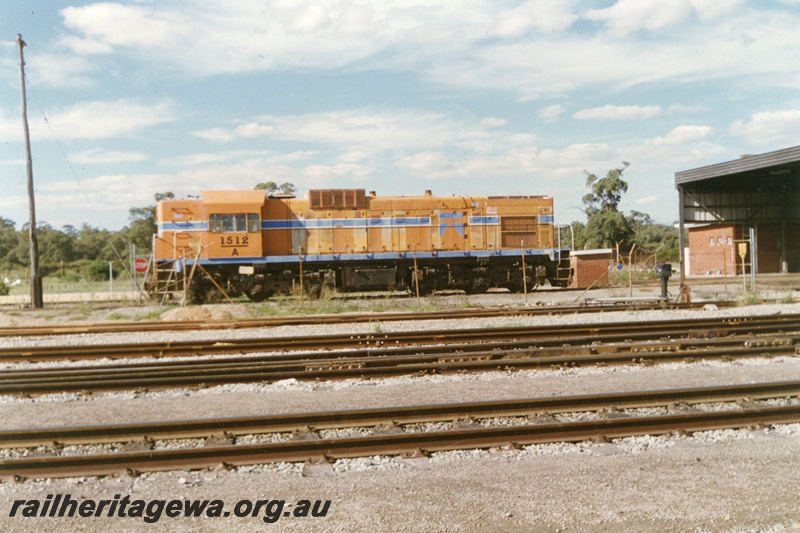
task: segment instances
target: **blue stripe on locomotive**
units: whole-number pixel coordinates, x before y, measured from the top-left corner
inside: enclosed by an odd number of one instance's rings
[[[431,217],[394,217],[388,218],[334,219],[311,219],[303,220],[299,219],[283,220],[261,220],[261,230],[312,229],[325,229],[338,227],[353,228],[384,227],[408,227],[431,226]],[[185,222],[173,221],[159,223],[159,231],[208,231],[208,221],[199,221]],[[468,216],[468,225],[499,225],[500,221],[499,216]],[[538,215],[538,224],[553,224],[553,215]],[[439,213],[439,219],[459,219],[462,215],[456,213]],[[444,226],[454,225],[453,221],[444,224]]]

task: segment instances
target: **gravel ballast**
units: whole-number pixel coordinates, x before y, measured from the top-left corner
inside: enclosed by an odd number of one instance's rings
[[[454,451],[409,459],[381,456],[337,461],[331,465],[278,464],[194,472],[182,471],[140,475],[59,479],[0,484],[0,531],[265,531],[721,531],[800,531],[800,423],[752,430],[702,432],[689,436],[645,436],[606,442],[562,443],[508,449]],[[232,416],[610,392],[751,383],[799,378],[800,360],[796,356],[716,362],[673,363],[650,366],[595,367],[463,375],[305,383],[292,380],[270,384],[227,385],[198,390],[49,395],[33,398],[0,397],[0,420],[3,428],[34,427]],[[257,517],[171,518],[163,515],[154,524],[132,517],[40,518],[8,516],[14,500],[45,499],[48,494],[69,494],[76,499],[112,500],[116,494],[142,500],[220,499],[231,512],[239,500],[331,500],[326,517],[281,517],[273,524],[265,524],[263,510]],[[655,311],[566,316],[423,322],[394,322],[331,326],[304,326],[202,333],[210,338],[268,335],[274,336],[416,329],[485,327],[489,335],[493,326],[649,320],[754,314],[800,313],[800,303],[701,311]],[[69,343],[140,342],[179,338],[176,333],[71,336]],[[2,339],[3,346],[66,344],[67,338]]]

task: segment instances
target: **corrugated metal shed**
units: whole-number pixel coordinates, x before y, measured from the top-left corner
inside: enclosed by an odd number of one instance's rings
[[[681,222],[686,224],[723,222],[744,224],[794,222],[800,222],[800,146],[758,155],[744,156],[737,160],[675,173],[675,182],[681,197]]]
[[[780,259],[775,262],[781,264],[782,271],[795,261],[793,243],[787,243],[795,228],[800,222],[800,145],[763,154],[743,156],[739,159],[675,173],[675,182],[679,195],[681,252],[684,248],[683,237],[684,224],[733,224],[741,228],[743,235],[751,228],[758,232],[760,228],[776,233]],[[685,263],[682,252],[681,263]]]

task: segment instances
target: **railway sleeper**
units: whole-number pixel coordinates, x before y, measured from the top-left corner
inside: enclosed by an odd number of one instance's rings
[[[760,339],[749,341],[744,341],[744,346],[749,347],[781,346],[790,346],[794,345],[794,339],[790,338],[774,338],[772,339]]]
[[[142,438],[129,441],[122,444],[122,451],[133,451],[131,452],[140,451],[151,450],[155,448],[155,440],[150,438],[144,435]]]
[[[395,434],[404,433],[402,427],[392,420],[393,421],[389,421],[383,422],[373,427],[373,434]]]
[[[308,364],[304,365],[305,371],[310,372],[332,371],[339,370],[346,370],[361,369],[366,367],[365,363],[361,362],[337,362],[335,363],[330,363]]]
[[[320,438],[319,434],[312,428],[308,426],[304,426],[306,427],[296,429],[292,431],[291,438],[292,441],[300,441],[315,440],[319,440]]]
[[[438,358],[436,362],[443,363],[453,363],[475,361],[485,361],[492,360],[494,356],[486,354],[488,355],[477,355],[451,356],[447,356]]]
[[[204,446],[209,446],[230,445],[235,444],[235,437],[227,432],[222,430],[221,432],[215,433],[208,436],[204,439]]]

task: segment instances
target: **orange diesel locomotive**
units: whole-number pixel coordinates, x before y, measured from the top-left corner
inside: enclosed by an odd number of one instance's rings
[[[428,191],[422,196],[377,196],[362,189],[309,190],[304,200],[285,195],[266,196],[265,191],[203,191],[201,199],[164,199],[157,205],[158,234],[154,236],[155,269],[149,285],[153,291],[161,294],[187,290],[195,301],[204,301],[221,292],[231,296],[243,294],[256,301],[302,288],[305,294],[316,295],[326,286],[342,290],[420,289],[423,294],[439,289],[460,289],[476,294],[497,286],[520,292],[525,282],[530,290],[547,279],[552,285],[565,286],[570,283],[569,250],[554,247],[553,198],[546,196],[435,197]]]

